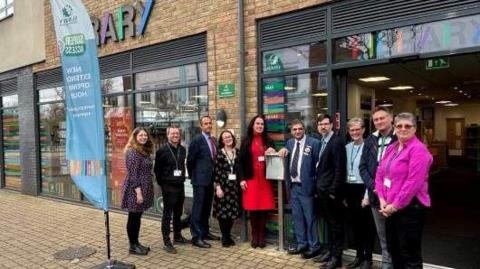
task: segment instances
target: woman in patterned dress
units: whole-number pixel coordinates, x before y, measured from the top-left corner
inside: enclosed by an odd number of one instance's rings
[[[219,147],[221,150],[217,156],[214,181],[215,187],[215,196],[213,210],[213,215],[218,219],[219,225],[222,235],[222,247],[228,247],[236,245],[231,236],[231,230],[235,219],[239,217],[240,213],[240,204],[239,187],[237,179],[238,173],[238,149],[235,148],[236,144],[235,138],[231,131],[226,130],[220,134]]]
[[[147,130],[142,127],[138,127],[133,130],[125,149],[127,174],[123,186],[123,194],[121,207],[128,210],[127,232],[130,244],[129,253],[139,255],[147,255],[150,249],[149,247],[141,245],[138,239],[139,235],[142,213],[153,205],[153,180],[151,155],[153,151],[153,144]]]
[[[265,154],[276,153],[273,142],[267,135],[265,129],[265,120],[263,115],[256,115],[250,122],[247,131],[247,136],[242,142],[239,155],[240,167],[240,186],[243,192],[243,208],[249,212],[252,237],[251,246],[254,248],[258,247],[263,248],[266,246],[265,238],[267,217],[268,211],[275,209],[274,196],[271,182],[266,179],[266,173]]]

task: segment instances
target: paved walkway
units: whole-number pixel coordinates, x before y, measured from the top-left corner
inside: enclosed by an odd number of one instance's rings
[[[106,251],[103,212],[92,208],[43,198],[37,198],[7,191],[0,189],[0,268],[89,268],[106,260]],[[128,243],[125,230],[126,218],[124,214],[110,212],[112,247],[112,258],[126,262],[133,263],[139,268],[234,268],[238,269],[247,268],[318,268],[318,265],[295,256],[290,256],[275,250],[272,245],[262,250],[249,248],[247,243],[228,248],[222,248],[218,241],[213,243],[213,248],[206,250],[192,247],[191,245],[177,246],[178,254],[174,255],[168,254],[161,249],[163,245],[160,232],[160,220],[142,218],[141,242],[153,248],[148,256],[134,256],[128,254]],[[74,261],[56,260],[52,254],[70,247],[79,247],[81,246],[93,247],[97,251],[94,255]]]

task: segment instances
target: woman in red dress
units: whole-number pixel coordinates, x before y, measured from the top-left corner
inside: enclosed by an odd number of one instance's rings
[[[240,186],[243,192],[242,202],[244,210],[249,211],[252,236],[251,246],[254,248],[258,247],[262,248],[266,246],[265,239],[265,234],[268,210],[275,210],[274,196],[271,182],[266,179],[265,153],[275,153],[273,142],[267,135],[265,131],[265,121],[263,115],[257,115],[250,121],[247,132],[247,136],[243,139],[240,150]]]

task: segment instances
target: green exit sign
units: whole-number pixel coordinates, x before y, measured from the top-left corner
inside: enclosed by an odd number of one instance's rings
[[[218,87],[218,93],[220,98],[231,97],[235,96],[235,84],[220,84]]]
[[[438,69],[449,68],[449,59],[447,58],[438,57],[440,58],[436,58],[428,59],[426,63],[426,70],[433,70]]]

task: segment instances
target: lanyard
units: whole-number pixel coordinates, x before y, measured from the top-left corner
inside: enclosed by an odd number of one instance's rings
[[[390,167],[392,162],[400,155],[401,151],[398,151],[398,146],[395,150],[394,154],[392,156],[387,162],[386,166],[385,171],[386,178],[389,178],[391,181],[390,174]]]
[[[225,155],[227,159],[227,161],[230,167],[231,173],[232,175],[234,171],[235,159],[236,156],[235,151],[234,149],[233,153],[233,158],[231,159],[230,160],[229,156],[224,148],[222,148],[222,151]]]
[[[385,139],[387,139],[383,136],[382,135],[381,142],[380,153],[378,157],[378,161],[379,163],[381,159],[382,159],[384,151],[385,145]]]
[[[173,156],[176,163],[176,170],[179,170],[178,167],[179,152],[180,150],[181,149],[177,148],[177,156],[174,155],[176,154],[174,154],[172,149],[171,148],[169,143],[167,141],[167,145],[172,155]],[[178,148],[178,145],[177,146]]]
[[[354,162],[356,159],[359,153],[362,150],[363,146],[363,142],[358,148],[355,154],[356,155],[353,155],[353,151],[355,147],[353,143],[352,145],[351,154],[350,153],[351,158],[350,165],[350,170],[353,174],[354,164]]]

